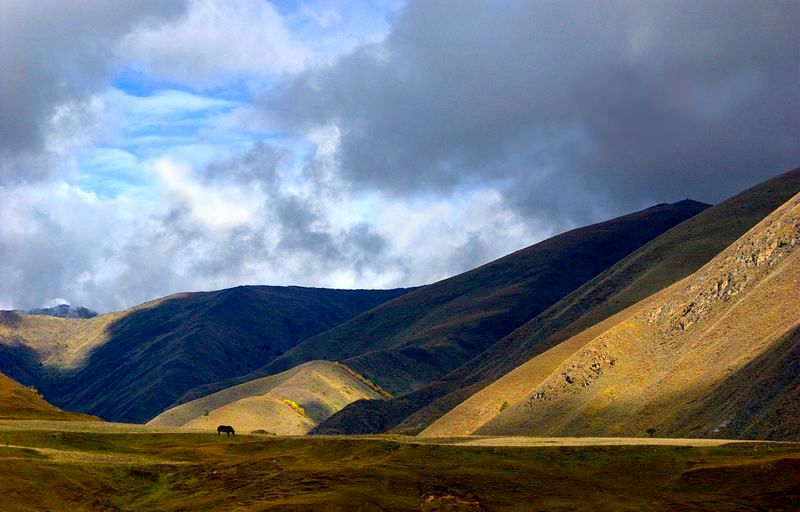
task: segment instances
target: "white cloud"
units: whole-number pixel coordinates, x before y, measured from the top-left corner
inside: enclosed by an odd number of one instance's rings
[[[25,2],[0,3],[0,61],[14,73],[0,73],[0,117],[16,121],[0,125],[0,155],[24,152],[31,158],[0,160],[0,307],[35,308],[54,298],[105,312],[174,292],[253,284],[292,284],[341,287],[394,287],[430,282],[473,267],[583,221],[631,209],[656,199],[712,188],[717,195],[774,172],[784,144],[795,156],[797,123],[785,106],[797,104],[796,88],[788,88],[785,47],[794,34],[787,19],[759,9],[741,14],[719,2],[696,9],[623,2],[586,8],[581,2],[508,4],[415,2],[388,19],[384,16],[398,7],[392,0],[354,4],[325,0],[294,4],[280,12],[265,0],[193,0],[181,18],[179,3],[163,12],[157,0],[109,14],[100,2],[52,3],[45,9],[4,17],[6,5],[25,6]],[[247,87],[268,89],[259,105],[249,104]],[[114,90],[108,80],[121,65],[127,69]],[[61,173],[36,172],[56,166]],[[187,93],[182,85],[207,92]]]
[[[380,42],[388,33],[390,28],[388,18],[402,6],[404,2],[396,0],[374,0],[367,2],[342,2],[335,0],[314,0],[307,2],[302,2],[284,17],[292,35],[305,46],[313,51],[313,64],[320,65],[331,62],[338,56],[348,52],[360,45]]]
[[[370,215],[375,225],[376,232],[388,240],[393,252],[406,258],[415,283],[433,282],[473,268],[554,234],[550,228],[527,221],[512,210],[498,191],[488,188],[483,188],[449,198],[403,199],[395,198],[390,202],[378,194],[371,207]]]
[[[136,136],[142,136],[172,134],[184,134],[190,131],[193,136],[197,130],[207,127],[224,118],[226,114],[239,106],[239,102],[170,89],[157,91],[149,95],[140,96],[129,94],[114,88],[109,88],[100,95],[100,100],[104,106],[103,112],[105,125],[118,135],[118,142],[122,143]]]
[[[107,81],[118,67],[112,51],[118,41],[133,28],[145,23],[157,23],[180,13],[184,4],[178,0],[142,0],[133,2],[110,2],[103,0],[41,0],[33,2],[22,0],[3,0],[0,5],[0,114],[0,182],[28,181],[47,177],[52,169],[49,164],[58,160],[57,155],[50,155],[45,145],[51,123],[65,104],[78,105],[94,92],[105,87]]]
[[[269,78],[301,70],[310,53],[294,41],[281,16],[270,3],[262,0],[232,0],[224,2],[209,0],[193,0],[185,16],[171,23],[154,27],[142,27],[128,35],[120,46],[120,54],[132,60],[134,66],[154,76],[201,88],[212,87],[248,78]]]
[[[226,232],[241,226],[249,226],[256,222],[264,197],[255,189],[227,183],[202,184],[193,177],[191,168],[184,163],[164,158],[155,162],[155,168],[165,194],[166,204],[172,207],[186,208],[191,219],[215,238],[222,237]]]
[[[505,208],[498,193],[487,189],[468,193],[451,202],[443,199],[391,201],[381,195],[361,196],[342,191],[324,195],[312,186],[290,188],[286,183],[296,178],[284,170],[280,150],[262,146],[208,168],[193,168],[188,163],[165,158],[140,165],[151,176],[154,195],[146,198],[123,188],[117,195],[105,196],[87,192],[76,185],[57,180],[0,189],[0,254],[1,308],[35,308],[55,298],[101,311],[124,308],[160,296],[181,291],[216,289],[243,284],[302,285],[353,288],[380,288],[423,284],[478,265],[542,236]]]

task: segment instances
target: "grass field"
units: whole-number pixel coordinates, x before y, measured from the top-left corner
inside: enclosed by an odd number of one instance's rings
[[[669,441],[644,439],[624,440],[489,438],[418,439],[405,437],[290,437],[256,436],[219,437],[214,434],[119,424],[37,421],[0,421],[0,493],[3,511],[32,510],[148,510],[159,511],[222,510],[231,511],[254,510],[396,510],[400,511],[469,510],[503,511],[508,510],[797,510],[800,505],[800,444],[683,440]]]

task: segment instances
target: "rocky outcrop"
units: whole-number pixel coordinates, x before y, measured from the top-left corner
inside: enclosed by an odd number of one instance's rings
[[[589,387],[599,379],[604,374],[606,370],[616,365],[620,359],[612,354],[607,343],[603,343],[596,348],[590,347],[581,351],[576,358],[570,359],[569,363],[562,366],[557,372],[562,376],[564,380],[556,379],[550,380],[531,394],[525,403],[526,408],[534,412],[538,403],[550,401],[554,397],[577,392],[582,388]]]
[[[645,317],[648,322],[657,326],[663,334],[669,336],[688,329],[714,310],[719,303],[729,301],[744,291],[750,283],[758,280],[795,248],[800,244],[800,215],[797,208],[800,203],[800,197],[796,196],[781,208],[785,213],[773,219],[765,226],[761,226],[727,249],[712,268],[703,269],[702,279],[693,280],[694,284],[687,286],[681,295],[683,300],[668,301]]]

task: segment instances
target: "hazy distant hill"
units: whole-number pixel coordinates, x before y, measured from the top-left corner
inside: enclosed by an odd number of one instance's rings
[[[282,371],[307,361],[316,359],[339,360],[392,393],[408,392],[436,380],[468,361],[570,292],[649,240],[708,207],[698,202],[684,201],[673,205],[661,205],[605,222],[567,232],[457,276],[423,287],[382,305],[328,331],[305,341],[261,369],[243,377],[192,390],[183,400],[195,398],[237,383]],[[368,414],[370,420],[382,422],[385,415]]]
[[[44,315],[62,318],[92,318],[99,314],[84,307],[76,306],[72,306],[68,304],[61,304],[55,307],[34,309],[27,311],[28,314],[35,315]]]
[[[381,398],[380,390],[374,389],[362,378],[343,365],[327,361],[311,361],[276,375],[254,380],[169,409],[150,421],[149,425],[180,426],[213,430],[220,424],[231,425],[243,432],[261,430],[280,435],[302,435],[307,433],[316,425],[354,400]]]
[[[449,374],[415,391],[388,402],[356,402],[330,418],[316,429],[317,433],[377,432],[391,430],[398,433],[413,434],[419,432],[474,393],[532,357],[694,272],[763,218],[800,190],[800,169],[795,169],[754,187],[704,211],[670,230],[637,250],[504,337],[491,347]]]
[[[799,193],[692,275],[531,359],[461,404],[424,431],[423,435],[491,434],[582,436],[614,435],[641,436],[650,428],[660,436],[800,439],[800,239],[800,197]]]
[[[66,319],[9,312],[0,313],[0,367],[39,387],[51,402],[68,409],[91,413],[109,420],[144,422],[166,409],[188,390],[199,385],[244,374],[267,363],[304,339],[324,331],[408,290],[336,290],[293,287],[245,286],[220,291],[179,294],[147,303],[129,310],[87,319]]]

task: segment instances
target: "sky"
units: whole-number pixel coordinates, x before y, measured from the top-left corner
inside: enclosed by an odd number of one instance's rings
[[[775,0],[563,1],[239,0],[5,0],[0,3],[0,309],[26,309],[65,302],[107,312],[176,292],[218,289],[244,284],[298,285],[340,288],[388,288],[429,283],[464,271],[569,229],[661,203],[690,198],[712,203],[800,164],[800,2]]]

